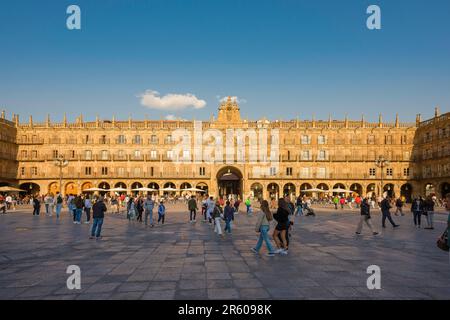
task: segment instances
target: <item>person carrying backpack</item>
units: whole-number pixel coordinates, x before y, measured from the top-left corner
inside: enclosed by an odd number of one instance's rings
[[[57,219],[59,219],[63,203],[63,199],[60,193],[58,191],[56,194],[55,201],[56,215]]]

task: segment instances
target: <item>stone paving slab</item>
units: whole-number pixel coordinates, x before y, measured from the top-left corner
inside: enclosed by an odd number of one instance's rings
[[[29,209],[20,209],[13,213],[0,216],[0,299],[94,299],[132,300],[143,299],[224,299],[228,300],[241,299],[450,299],[450,267],[448,254],[438,249],[434,243],[446,226],[446,214],[442,212],[435,215],[436,223],[435,230],[414,229],[411,214],[393,218],[401,225],[399,229],[381,229],[380,213],[373,212],[373,224],[382,233],[374,238],[365,228],[361,237],[354,234],[359,215],[356,210],[335,210],[327,208],[316,208],[316,217],[296,217],[288,256],[267,257],[264,245],[259,256],[250,251],[258,239],[254,229],[256,218],[241,213],[237,215],[233,225],[233,234],[220,238],[213,231],[211,225],[200,221],[194,224],[187,223],[188,215],[180,206],[169,206],[165,225],[148,228],[137,222],[128,222],[123,215],[106,215],[103,231],[103,240],[88,240],[90,225],[75,225],[65,211],[58,222],[55,217],[33,217]],[[366,284],[368,275],[365,271],[369,265],[378,265],[381,269],[381,290],[368,290]],[[69,290],[66,286],[68,265],[78,265],[81,269],[81,290]]]

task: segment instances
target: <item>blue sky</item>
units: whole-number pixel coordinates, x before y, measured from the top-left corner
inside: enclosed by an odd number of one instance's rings
[[[349,117],[359,119],[363,112],[368,120],[376,121],[380,112],[386,121],[393,120],[397,111],[403,121],[414,121],[416,112],[426,118],[432,116],[436,105],[444,112],[450,110],[450,0],[335,1],[329,0],[246,0],[104,0],[2,1],[0,7],[0,106],[6,109],[9,117],[12,112],[19,113],[24,121],[30,113],[38,121],[44,119],[49,112],[54,120],[61,120],[65,111],[71,121],[80,113],[92,121],[97,114],[103,119],[115,118],[127,119],[130,114],[135,118],[159,119],[169,114],[184,118],[206,119],[218,110],[218,97],[233,95],[245,101],[240,105],[243,118],[257,119],[265,115],[271,119],[310,119],[313,114],[319,119],[327,119],[329,114],[342,119],[347,112]],[[142,105],[139,96],[147,90],[158,91],[160,95],[189,93],[206,102],[205,107],[176,110],[150,109]],[[66,29],[66,7],[75,3],[81,7],[82,30],[70,31]],[[366,29],[366,9],[371,3],[381,6],[382,29],[373,31]]]

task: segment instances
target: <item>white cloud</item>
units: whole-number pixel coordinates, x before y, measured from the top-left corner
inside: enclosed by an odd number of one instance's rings
[[[239,104],[248,102],[247,101],[246,99],[240,98],[236,96],[232,96],[230,97],[232,101],[236,101]],[[216,96],[217,99],[221,102],[226,102],[228,98],[228,96],[222,97],[220,96]]]
[[[168,115],[164,118],[167,120],[176,120],[177,119],[175,115],[171,114]]]
[[[206,106],[206,101],[198,98],[194,95],[189,93],[185,94],[176,94],[170,93],[163,96],[160,96],[159,92],[152,90],[147,90],[139,96],[142,105],[152,109],[165,110],[179,110],[191,107],[198,109],[202,108]]]

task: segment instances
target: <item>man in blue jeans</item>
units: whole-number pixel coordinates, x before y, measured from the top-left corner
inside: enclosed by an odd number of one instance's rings
[[[97,240],[101,239],[101,231],[103,223],[104,217],[104,213],[106,212],[107,208],[104,202],[103,203],[103,198],[104,197],[100,196],[97,202],[94,204],[93,209],[93,225],[92,227],[90,239],[94,239],[94,236]]]
[[[81,224],[81,218],[82,212],[84,205],[83,201],[80,195],[79,195],[74,199],[75,211],[75,217],[74,224]]]
[[[56,215],[57,219],[59,219],[63,203],[63,199],[60,193],[58,192],[57,191],[55,199],[56,205]]]

